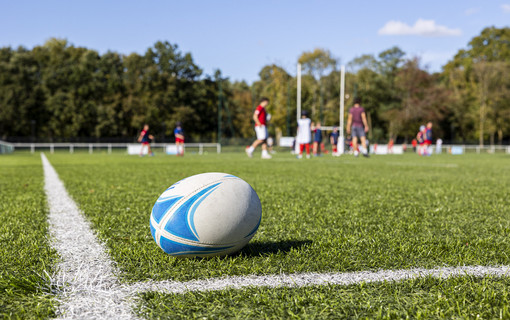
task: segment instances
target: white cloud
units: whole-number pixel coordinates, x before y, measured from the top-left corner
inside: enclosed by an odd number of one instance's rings
[[[480,10],[480,8],[469,8],[464,11],[464,14],[468,16],[478,13]]]
[[[502,10],[506,13],[510,13],[510,4],[502,4],[501,6]]]
[[[387,22],[380,30],[379,28],[378,34],[383,35],[415,35],[432,37],[449,36],[458,36],[462,33],[460,29],[451,29],[445,26],[437,25],[435,21],[433,20],[418,19],[412,27],[404,22],[392,20]]]

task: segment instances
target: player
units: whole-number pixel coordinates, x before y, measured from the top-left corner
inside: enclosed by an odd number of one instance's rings
[[[183,131],[181,122],[176,122],[176,127],[174,130],[175,142],[177,150],[177,156],[183,156],[184,154],[184,133]]]
[[[307,116],[307,112],[303,110],[301,117],[298,121],[298,125],[296,143],[300,144],[299,145],[299,155],[297,156],[298,160],[302,158],[303,151],[306,147],[306,158],[309,159],[310,157],[310,153],[311,131],[311,120]]]
[[[363,107],[361,107],[359,99],[356,99],[354,105],[349,112],[348,120],[346,129],[348,134],[352,133],[352,143],[355,157],[359,156],[358,145],[358,137],[361,141],[362,148],[360,148],[362,153],[364,157],[369,157],[367,149],[366,138],[366,133],[370,130],[367,123],[365,111]]]
[[[141,147],[139,156],[143,156],[143,151],[145,146],[149,147],[148,148],[148,153],[150,156],[154,156],[153,152],[151,150],[150,143],[154,138],[153,136],[149,134],[149,125],[145,124],[143,129],[140,134],[138,138],[138,142],[141,142],[142,146]]]
[[[413,150],[416,154],[417,150],[418,143],[417,139],[413,139],[412,142],[412,143]]]
[[[268,150],[268,151],[271,155],[272,154],[276,153],[276,150],[275,152],[273,148],[274,146],[274,139],[270,136],[269,135],[266,141]]]
[[[344,148],[349,151],[348,152],[349,154],[353,154],[352,143],[352,136],[349,134],[347,134],[345,141],[345,143]]]
[[[332,155],[335,156],[341,156],[338,153],[337,147],[339,135],[338,128],[336,127],[334,127],[332,132],[330,135],[330,142],[332,146]]]
[[[266,109],[265,109],[269,102],[269,99],[265,97],[261,99],[259,104],[253,114],[253,119],[255,122],[256,140],[252,144],[252,145],[246,148],[246,152],[249,157],[252,157],[255,149],[258,145],[262,144],[262,159],[272,159],[267,150],[267,137],[268,137],[266,124],[268,115]]]
[[[313,149],[313,153],[314,157],[320,156],[320,151],[322,140],[322,136],[321,123],[319,122],[317,122],[313,129],[314,134]]]
[[[438,138],[436,141],[436,154],[441,154],[442,152],[442,142],[443,142],[441,138]]]
[[[416,139],[418,143],[418,154],[421,155],[425,155],[424,152],[425,139],[426,127],[423,125],[421,125],[417,134]]]
[[[430,156],[432,151],[430,147],[432,143],[432,126],[433,126],[432,122],[429,121],[426,126],[424,139],[425,139],[424,143],[425,147],[426,155]]]

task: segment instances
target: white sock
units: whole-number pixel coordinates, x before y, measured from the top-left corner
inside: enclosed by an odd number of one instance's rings
[[[248,149],[249,154],[250,153],[253,153],[254,149],[251,145]]]

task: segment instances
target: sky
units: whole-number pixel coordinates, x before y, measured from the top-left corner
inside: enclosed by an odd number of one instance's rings
[[[141,1],[89,0],[85,1],[27,0],[0,0],[0,47],[34,47],[53,37],[66,39],[75,46],[83,46],[104,53],[110,50],[125,54],[135,52],[142,54],[157,41],[168,41],[179,46],[180,50],[191,53],[196,64],[211,76],[216,68],[232,80],[244,80],[250,83],[258,79],[258,74],[265,65],[278,64],[294,75],[298,58],[304,52],[319,48],[328,49],[341,64],[346,64],[354,58],[366,54],[376,54],[397,45],[410,57],[420,56],[423,67],[432,72],[437,71],[461,49],[466,48],[470,40],[479,34],[486,27],[493,26],[501,28],[510,26],[510,0],[497,1],[493,0],[480,1],[468,0],[388,1],[278,0],[173,0],[161,1],[149,0]]]

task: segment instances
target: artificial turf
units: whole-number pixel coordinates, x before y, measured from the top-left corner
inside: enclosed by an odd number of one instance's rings
[[[121,271],[120,278],[125,282],[152,280],[187,280],[234,275],[271,274],[301,272],[334,272],[467,265],[510,265],[510,196],[509,155],[446,155],[423,158],[413,155],[375,156],[369,159],[348,156],[296,160],[288,154],[278,154],[271,160],[249,159],[243,154],[187,155],[181,158],[160,155],[142,158],[120,154],[71,154],[57,153],[47,155],[71,194],[102,240]],[[144,293],[139,295],[136,310],[140,316],[148,318],[313,318],[509,318],[509,278],[463,276],[446,280],[427,278],[403,281],[342,286],[334,285],[293,288],[251,288],[180,294]],[[176,181],[191,175],[211,171],[227,172],[242,178],[252,185],[259,195],[264,210],[260,229],[248,246],[235,256],[208,259],[177,259],[167,255],[154,243],[149,230],[150,211],[159,194]],[[2,194],[0,277],[0,317],[25,318],[45,318],[54,315],[55,305],[48,277],[58,257],[48,246],[47,227],[47,210],[44,196],[42,168],[39,155],[19,154],[0,157],[0,183]]]
[[[278,154],[271,160],[249,159],[244,154],[190,155],[180,158],[160,155],[152,158],[121,155],[81,155],[56,154],[48,156],[70,193],[93,224],[100,238],[107,243],[110,253],[122,272],[121,276],[125,281],[156,280],[186,280],[235,275],[268,274],[302,272],[333,272],[442,266],[510,264],[510,196],[510,171],[508,155],[473,155],[455,156],[447,155],[424,158],[413,155],[375,156],[369,159],[346,156],[339,158],[326,157],[298,160],[286,154]],[[167,255],[154,243],[149,231],[149,219],[151,208],[157,198],[168,186],[187,176],[209,171],[226,172],[242,178],[252,185],[259,195],[263,209],[262,223],[252,242],[237,255],[223,258],[201,259],[177,259]]]
[[[294,288],[252,288],[240,290],[226,290],[211,292],[191,292],[184,294],[164,294],[153,292],[143,294],[137,308],[139,314],[149,319],[326,319],[461,319],[510,319],[510,278],[478,278],[466,276],[443,280],[430,277],[399,282],[366,283],[348,286],[329,285]]]
[[[57,256],[55,251],[50,248],[47,230],[47,206],[43,188],[44,184],[41,161],[39,156],[23,155],[0,155],[0,192],[1,196],[0,207],[0,318],[27,319],[40,319],[54,316],[55,304],[50,279]]]

